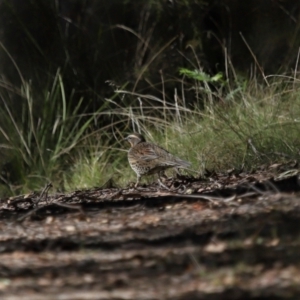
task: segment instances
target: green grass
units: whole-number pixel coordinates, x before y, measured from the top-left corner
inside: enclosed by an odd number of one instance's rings
[[[146,135],[147,139],[161,145],[173,153],[192,162],[194,171],[202,175],[206,169],[223,170],[234,168],[250,170],[262,164],[270,164],[274,162],[281,162],[299,158],[299,143],[298,134],[300,127],[299,121],[300,105],[299,91],[294,84],[286,83],[279,81],[268,87],[264,85],[258,86],[256,82],[249,82],[234,95],[212,95],[216,103],[201,109],[196,107],[189,109],[180,105],[151,97],[153,106],[118,108],[112,114],[122,114],[121,121],[127,125],[128,129],[118,133],[115,140],[113,155],[107,154],[108,163],[104,158],[102,164],[95,162],[95,155],[85,156],[85,164],[78,163],[76,173],[83,174],[87,171],[86,176],[79,176],[78,181],[73,181],[74,186],[90,186],[104,183],[107,179],[112,178],[121,186],[125,186],[131,181],[135,181],[135,174],[128,166],[124,149],[128,148],[128,144],[119,142],[128,133],[132,131],[139,131]],[[98,145],[96,153],[105,148]],[[144,102],[148,101],[150,96],[144,95]],[[82,184],[83,177],[91,179]],[[108,176],[103,180],[103,172]],[[147,183],[153,179],[144,179]],[[88,174],[102,173],[94,176]],[[97,178],[97,183],[92,179]],[[155,116],[151,113],[155,110]],[[225,98],[221,100],[221,96]]]
[[[236,82],[230,85],[218,76],[213,86],[210,77],[197,77],[189,87],[195,90],[195,107],[186,107],[185,90],[175,93],[173,97],[160,99],[156,97],[124,91],[116,91],[112,98],[107,100],[109,107],[105,105],[92,115],[82,113],[83,98],[71,109],[72,95],[64,95],[63,79],[58,72],[51,86],[44,93],[45,105],[37,110],[34,106],[34,96],[28,83],[24,83],[19,92],[21,114],[15,114],[9,104],[10,91],[1,93],[0,120],[0,146],[3,153],[2,168],[6,162],[14,179],[5,176],[5,172],[1,172],[0,196],[21,193],[42,188],[47,182],[51,181],[55,189],[68,190],[101,186],[111,179],[119,186],[125,186],[136,179],[135,174],[128,165],[126,155],[129,144],[121,141],[129,132],[138,131],[144,134],[148,140],[159,144],[181,158],[191,161],[194,174],[203,174],[206,169],[219,171],[234,168],[255,169],[258,165],[299,159],[300,102],[299,83],[295,78],[273,78],[272,84],[259,83],[255,80],[241,83]],[[112,119],[110,123],[96,129],[93,125],[95,121],[108,116]],[[138,106],[122,107],[124,97],[131,99],[139,98]],[[183,77],[182,86],[186,87],[187,83]],[[148,183],[154,178],[150,178],[143,181]]]
[[[11,91],[7,83],[3,81],[4,88],[0,96],[1,105],[0,112],[0,147],[2,154],[2,160],[0,166],[6,171],[2,172],[0,178],[10,193],[28,192],[34,189],[38,189],[47,182],[52,181],[61,187],[65,185],[62,180],[64,172],[69,169],[69,166],[77,147],[84,139],[95,116],[84,115],[83,107],[83,99],[80,99],[75,106],[71,106],[73,95],[65,95],[62,79],[58,71],[50,87],[39,95],[34,93],[30,84],[23,81],[22,89]],[[43,101],[39,101],[38,97],[43,97]],[[41,107],[37,103],[44,103]]]

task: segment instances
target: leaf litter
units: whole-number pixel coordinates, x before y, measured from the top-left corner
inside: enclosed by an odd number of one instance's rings
[[[74,191],[69,193],[50,193],[52,185],[46,185],[43,191],[0,200],[0,295],[1,299],[195,299],[297,299],[300,295],[300,263],[299,254],[300,240],[299,171],[296,164],[264,166],[252,172],[233,170],[221,173],[208,173],[205,178],[182,176],[164,181],[165,189],[156,183],[141,186],[136,189],[131,187],[121,188],[113,186]]]

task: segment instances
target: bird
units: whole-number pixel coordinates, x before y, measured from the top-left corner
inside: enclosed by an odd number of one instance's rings
[[[137,187],[140,181],[141,177],[145,175],[149,175],[158,173],[159,177],[163,174],[166,169],[173,168],[187,168],[191,166],[190,162],[183,160],[173,155],[169,152],[163,148],[155,144],[146,141],[143,135],[136,133],[132,133],[124,139],[130,143],[131,147],[128,152],[128,160],[130,165],[133,170],[137,175],[137,180],[135,185],[135,189]]]

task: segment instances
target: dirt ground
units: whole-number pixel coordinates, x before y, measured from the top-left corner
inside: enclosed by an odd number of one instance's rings
[[[205,179],[182,177],[164,182],[170,190],[160,187],[156,184],[124,189],[109,187],[77,191],[67,194],[51,194],[50,184],[42,192],[0,200],[0,300],[25,299],[70,299],[74,300],[81,299],[190,299],[300,299],[300,187],[298,179],[299,170],[296,164],[265,166],[251,174],[232,170],[222,174],[208,174]]]

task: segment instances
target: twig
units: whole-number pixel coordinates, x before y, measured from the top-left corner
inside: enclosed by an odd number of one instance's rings
[[[32,215],[37,211],[42,208],[46,207],[47,206],[43,206],[41,207],[37,207],[34,209],[30,211],[24,215],[18,218],[17,220],[18,222],[22,222],[28,217]]]
[[[48,203],[48,193],[49,189],[53,187],[54,186],[50,183],[46,184],[46,185],[42,191],[40,196],[38,200],[34,203],[37,205],[43,197],[45,194],[45,198],[47,205]]]
[[[84,213],[81,206],[77,206],[69,204],[62,203],[56,202],[49,204],[45,205],[38,207],[37,207],[24,215],[17,219],[18,222],[23,222],[26,218],[30,217],[38,211],[42,209],[45,209],[50,207],[54,205],[57,206],[72,209],[78,210],[83,216],[84,214]]]
[[[72,209],[77,210],[83,215],[84,215],[84,211],[83,211],[81,206],[69,204],[64,203],[54,202],[53,204],[58,206]]]

